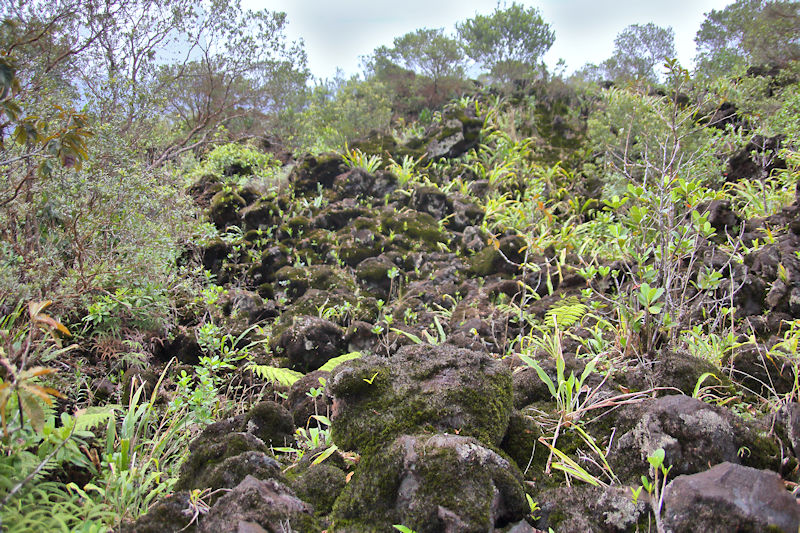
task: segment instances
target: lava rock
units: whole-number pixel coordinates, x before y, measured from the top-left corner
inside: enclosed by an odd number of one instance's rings
[[[475,437],[491,445],[498,445],[505,434],[512,408],[512,386],[510,370],[487,354],[445,344],[437,346],[417,345],[403,347],[389,360],[373,355],[344,363],[334,370],[328,383],[328,391],[333,397],[332,430],[333,439],[341,449],[362,451],[390,442],[400,435],[426,430],[455,432]]]
[[[244,523],[257,524],[269,533],[277,533],[289,530],[301,532],[321,531],[320,527],[313,515],[313,508],[296,497],[293,491],[280,482],[272,479],[263,481],[248,475],[243,481],[217,501],[202,520],[199,530],[202,533],[240,533],[239,524]]]
[[[327,320],[312,316],[295,317],[293,324],[283,331],[272,347],[279,354],[288,358],[292,369],[305,373],[318,369],[332,358],[341,355],[345,345],[344,336],[344,331],[335,324]]]
[[[458,435],[436,434],[437,435],[401,436],[388,446],[362,458],[358,470],[334,505],[333,513],[334,529],[338,531],[390,531],[393,524],[403,524],[419,533],[489,531],[519,522],[529,511],[520,474],[514,465],[473,438]]]
[[[800,506],[795,499],[785,488],[779,475],[773,472],[759,470],[727,462],[715,466],[705,472],[677,477],[665,488],[663,520],[666,531],[673,533],[689,531],[701,531],[709,533],[725,533],[733,531],[779,531],[787,533],[796,533],[800,527]]]

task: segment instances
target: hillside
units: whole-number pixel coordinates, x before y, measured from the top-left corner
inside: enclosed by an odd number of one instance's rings
[[[0,188],[0,526],[4,531],[273,532],[797,531],[800,526],[800,407],[800,68],[796,58],[756,65],[758,45],[730,72],[689,71],[670,59],[660,75],[652,63],[637,74],[612,61],[568,78],[517,59],[496,63],[481,80],[414,73],[397,55],[414,39],[375,53],[371,78],[316,89],[274,116],[266,111],[283,89],[254,105],[225,101],[225,120],[189,124],[193,99],[153,92],[146,103],[119,91],[117,104],[78,112],[61,105],[71,87],[37,64],[16,24],[8,24],[1,64],[4,175]],[[255,98],[244,77],[228,86]],[[241,35],[230,28],[230,58]]]

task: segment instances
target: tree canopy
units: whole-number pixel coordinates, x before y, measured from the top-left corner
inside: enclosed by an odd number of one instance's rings
[[[549,24],[545,22],[537,8],[527,8],[513,1],[512,5],[501,9],[499,5],[491,15],[478,15],[457,25],[457,31],[464,42],[466,54],[498,79],[506,82],[529,73],[539,60],[550,48],[555,41],[555,34]]]
[[[695,40],[697,51],[696,61],[698,70],[708,75],[719,75],[732,72],[750,65],[785,65],[790,61],[800,59],[800,2],[793,0],[737,0],[723,9],[709,12],[696,35]]]
[[[610,79],[621,80],[645,79],[654,81],[658,79],[657,66],[661,64],[667,59],[675,57],[674,32],[671,27],[663,28],[651,23],[641,25],[637,24],[628,26],[615,38],[613,55],[602,64],[606,74]]]

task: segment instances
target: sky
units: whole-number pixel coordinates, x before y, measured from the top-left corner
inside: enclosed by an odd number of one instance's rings
[[[361,56],[367,55],[380,45],[391,46],[394,38],[420,28],[443,28],[453,31],[455,24],[479,13],[489,15],[497,5],[496,0],[261,0],[244,0],[242,4],[251,9],[266,9],[286,12],[288,17],[287,36],[293,40],[303,38],[311,72],[318,79],[331,78],[339,67],[348,75],[361,73]],[[567,62],[567,72],[572,72],[588,62],[598,63],[612,55],[614,37],[628,25],[652,22],[660,26],[670,26],[674,29],[678,58],[684,66],[690,66],[695,53],[694,36],[708,11],[723,8],[734,0],[521,0],[524,5],[537,7],[555,32],[556,42],[543,59],[552,69],[561,57]]]

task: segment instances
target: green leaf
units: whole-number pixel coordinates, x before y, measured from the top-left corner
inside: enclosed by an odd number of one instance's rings
[[[539,363],[528,356],[520,354],[520,358],[530,367],[534,369],[542,382],[545,383],[548,389],[553,397],[557,397],[557,391],[555,387],[554,383],[542,368]]]
[[[304,376],[304,374],[290,369],[274,367],[269,365],[258,365],[252,364],[245,367],[256,375],[272,383],[277,383],[284,386],[289,387]]]
[[[321,463],[329,457],[339,449],[334,443],[321,453],[312,461],[312,465],[317,465]]]
[[[361,352],[352,352],[330,359],[321,367],[317,370],[330,372],[339,365],[345,362],[356,359],[360,358],[362,356]]]
[[[28,418],[31,425],[37,432],[41,433],[43,429],[45,416],[42,407],[34,395],[28,393],[20,390],[18,395],[23,411]]]
[[[663,448],[659,448],[652,453],[647,459],[650,464],[653,468],[657,469],[662,466],[665,458],[665,452]]]

